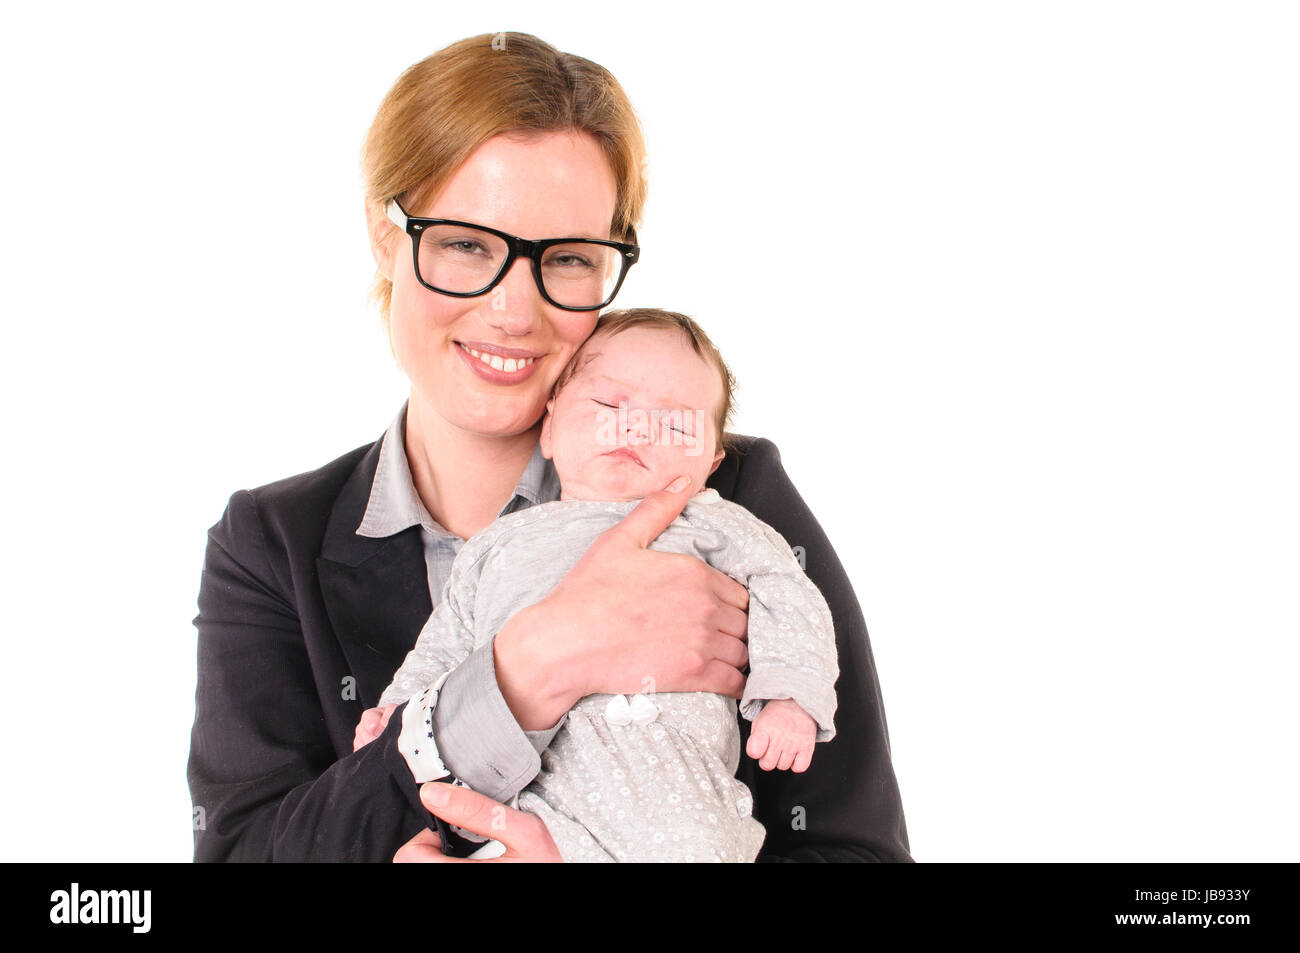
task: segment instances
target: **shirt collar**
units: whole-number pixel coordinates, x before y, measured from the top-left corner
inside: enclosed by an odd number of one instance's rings
[[[357,535],[375,538],[391,536],[417,524],[433,534],[452,535],[431,517],[415,489],[404,442],[407,407],[405,403],[383,436],[379,458],[364,517],[356,531]],[[560,495],[559,481],[552,462],[543,456],[539,445],[534,450],[511,498],[498,514],[503,515],[535,504],[558,500]]]

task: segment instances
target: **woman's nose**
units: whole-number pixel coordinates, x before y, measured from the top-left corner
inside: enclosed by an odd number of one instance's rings
[[[501,281],[487,296],[487,306],[484,310],[487,323],[508,336],[523,336],[535,330],[543,319],[545,304],[536,286],[529,260],[521,258],[513,263],[509,271]]]

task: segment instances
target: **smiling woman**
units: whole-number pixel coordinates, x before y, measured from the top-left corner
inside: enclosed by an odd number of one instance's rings
[[[530,784],[570,711],[587,696],[638,692],[650,678],[661,692],[743,697],[749,591],[705,562],[649,549],[704,483],[805,548],[809,575],[830,606],[839,661],[839,734],[805,774],[768,775],[745,759],[736,775],[754,794],[754,816],[766,829],[765,860],[910,859],[876,679],[860,610],[839,561],[765,440],[742,437],[724,453],[606,462],[639,475],[631,499],[645,498],[592,544],[554,586],[495,627],[463,660],[382,724],[374,742],[352,751],[358,718],[374,705],[444,591],[454,557],[466,542],[503,516],[559,499],[560,480],[540,445],[543,415],[559,375],[589,336],[638,253],[635,232],[645,198],[640,130],[622,88],[604,68],[520,33],[464,39],[407,70],[380,108],[365,145],[366,219],[391,350],[410,383],[409,398],[382,438],[311,472],[233,495],[223,519],[211,529],[199,601],[198,692],[189,768],[192,797],[207,823],[195,832],[197,859],[341,860],[442,859],[430,807],[448,821],[488,815],[509,859],[558,859],[557,847],[536,814],[500,807]],[[696,378],[642,383],[686,389],[689,403],[717,407],[716,376],[701,362]],[[636,362],[594,354],[626,379]],[[427,784],[452,775],[462,786]]]
[[[391,284],[388,325],[393,352],[413,387],[408,412],[407,451],[422,498],[439,498],[431,485],[434,456],[458,453],[463,441],[494,437],[498,454],[512,454],[523,466],[537,443],[537,430],[553,380],[593,329],[597,310],[565,310],[550,304],[541,297],[542,287],[525,261],[502,273],[491,300],[434,293],[422,283],[405,252],[407,238],[376,210],[372,212],[371,235],[380,274]],[[541,236],[608,235],[618,190],[604,153],[590,133],[563,130],[521,138],[496,136],[477,148],[421,213],[422,218],[487,223],[513,233]],[[451,506],[435,504],[432,516],[448,529],[466,538],[491,521],[499,507],[476,508],[481,526],[450,517]]]

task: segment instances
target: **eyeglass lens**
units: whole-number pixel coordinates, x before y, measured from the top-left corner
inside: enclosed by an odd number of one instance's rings
[[[424,282],[442,291],[464,294],[480,292],[496,279],[509,253],[509,246],[500,236],[473,228],[445,224],[426,227],[419,238],[418,272]],[[618,249],[592,242],[576,241],[547,247],[541,254],[540,269],[546,294],[557,304],[569,307],[592,307],[603,304],[613,292],[623,269],[623,257]]]

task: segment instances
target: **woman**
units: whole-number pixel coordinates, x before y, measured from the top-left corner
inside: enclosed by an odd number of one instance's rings
[[[368,230],[379,273],[377,292],[395,358],[411,382],[410,398],[384,437],[315,471],[235,495],[210,537],[199,601],[199,675],[189,774],[196,813],[196,859],[442,859],[429,811],[505,843],[508,859],[556,859],[555,847],[537,818],[500,806],[529,782],[566,711],[587,693],[636,693],[652,678],[657,691],[712,691],[739,698],[745,677],[745,588],[699,561],[645,549],[700,487],[671,486],[649,498],[597,543],[546,600],[521,612],[444,683],[429,714],[431,738],[448,770],[470,788],[417,783],[396,744],[407,706],[397,710],[381,738],[352,754],[353,729],[412,646],[462,542],[503,513],[559,497],[554,473],[537,450],[540,421],[550,387],[636,259],[635,230],[644,202],[641,132],[622,89],[604,69],[524,34],[462,40],[409,69],[386,98],[367,138],[364,156]],[[840,654],[838,738],[818,752],[808,773],[764,772],[746,760],[739,775],[755,793],[755,815],[769,830],[762,860],[910,859],[866,629],[841,565],[766,441],[742,438],[708,483],[805,548],[809,574],[832,606]],[[494,244],[519,256],[488,285],[448,269],[424,252],[438,245],[483,254]],[[511,238],[588,240],[560,253],[594,254],[605,269],[598,290],[575,290],[553,275],[556,247]]]

